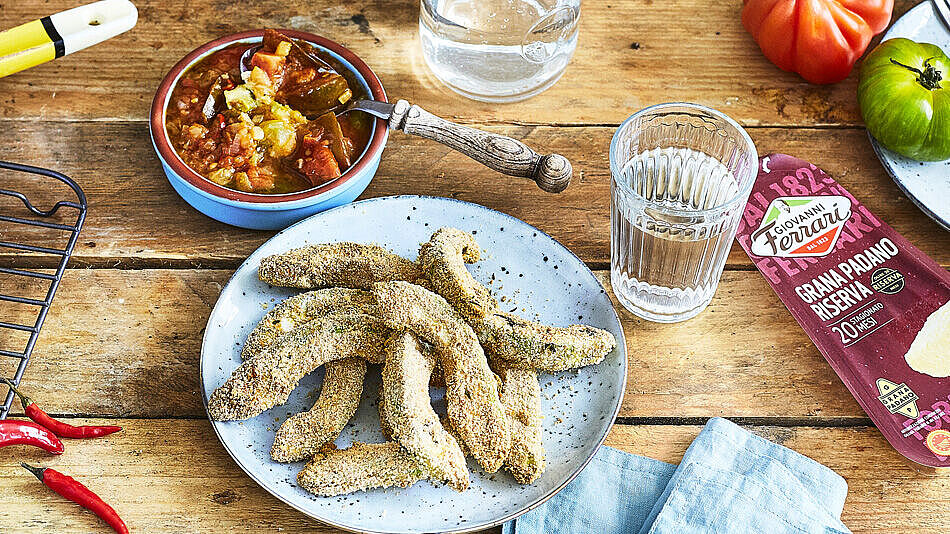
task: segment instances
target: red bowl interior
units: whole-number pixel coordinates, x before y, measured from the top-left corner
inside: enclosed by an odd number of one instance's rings
[[[150,111],[149,124],[156,147],[162,159],[181,177],[192,185],[208,193],[231,200],[256,203],[273,203],[291,201],[315,196],[341,186],[367,166],[372,156],[382,150],[387,131],[387,125],[382,119],[376,118],[374,133],[362,156],[340,177],[324,185],[301,192],[269,195],[241,192],[220,186],[198,174],[183,162],[170,143],[165,126],[165,109],[167,99],[181,73],[212,49],[225,46],[246,39],[263,36],[264,29],[241,32],[216,39],[193,50],[175,65],[163,79],[154,97]],[[371,91],[372,98],[381,101],[388,100],[379,80],[373,71],[350,50],[331,40],[305,32],[286,29],[278,29],[282,34],[309,42],[338,54],[365,80]]]

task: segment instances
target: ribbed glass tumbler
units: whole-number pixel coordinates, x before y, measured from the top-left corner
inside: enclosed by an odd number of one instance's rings
[[[715,110],[694,104],[672,103],[646,108],[627,119],[616,132],[610,145],[611,189],[611,282],[618,299],[629,311],[645,319],[658,322],[678,322],[694,317],[708,305],[716,290],[742,214],[757,174],[757,154],[751,138],[735,121]]]

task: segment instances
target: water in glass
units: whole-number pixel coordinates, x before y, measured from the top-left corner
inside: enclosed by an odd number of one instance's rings
[[[712,116],[708,122],[681,109],[682,117],[661,114],[623,124],[611,148],[612,181],[611,191],[611,283],[620,302],[636,315],[656,322],[675,322],[693,317],[708,305],[715,292],[755,175],[756,163],[754,147],[737,125],[734,139],[728,136],[729,122],[716,125]]]
[[[435,76],[454,90],[470,98],[483,101],[508,102],[528,98],[548,88],[561,77],[576,48],[580,0],[421,0],[420,33],[424,58]]]

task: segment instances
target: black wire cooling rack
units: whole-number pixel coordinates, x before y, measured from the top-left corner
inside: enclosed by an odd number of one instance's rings
[[[87,205],[85,196],[78,184],[68,177],[54,171],[30,166],[0,161],[0,179],[0,195],[19,199],[25,208],[10,216],[0,210],[0,221],[6,229],[23,225],[53,231],[60,231],[66,247],[40,246],[4,239],[4,232],[0,229],[0,248],[11,249],[24,254],[33,254],[58,260],[58,265],[53,273],[27,269],[0,266],[0,273],[9,277],[24,277],[48,283],[45,300],[5,294],[0,285],[0,303],[16,303],[36,310],[36,318],[32,325],[4,321],[0,314],[0,329],[24,332],[29,335],[24,347],[0,347],[0,360],[7,358],[16,359],[14,375],[8,378],[18,385],[26,367],[67,264],[76,243],[86,215]],[[77,197],[76,201],[68,200],[59,201],[45,211],[34,206],[24,193],[5,188],[32,179],[40,180],[45,179],[57,180],[71,188]],[[75,210],[75,224],[66,224],[51,221],[60,210]],[[0,410],[0,420],[7,416],[14,397],[13,391],[9,391]],[[58,220],[72,220],[71,214],[61,213]]]

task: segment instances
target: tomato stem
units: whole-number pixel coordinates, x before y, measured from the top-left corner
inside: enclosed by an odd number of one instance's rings
[[[904,64],[892,58],[889,60],[894,64],[909,70],[917,74],[916,81],[926,89],[930,90],[941,89],[940,81],[943,79],[942,73],[933,66],[930,62],[936,58],[931,57],[924,61],[924,71]]]

